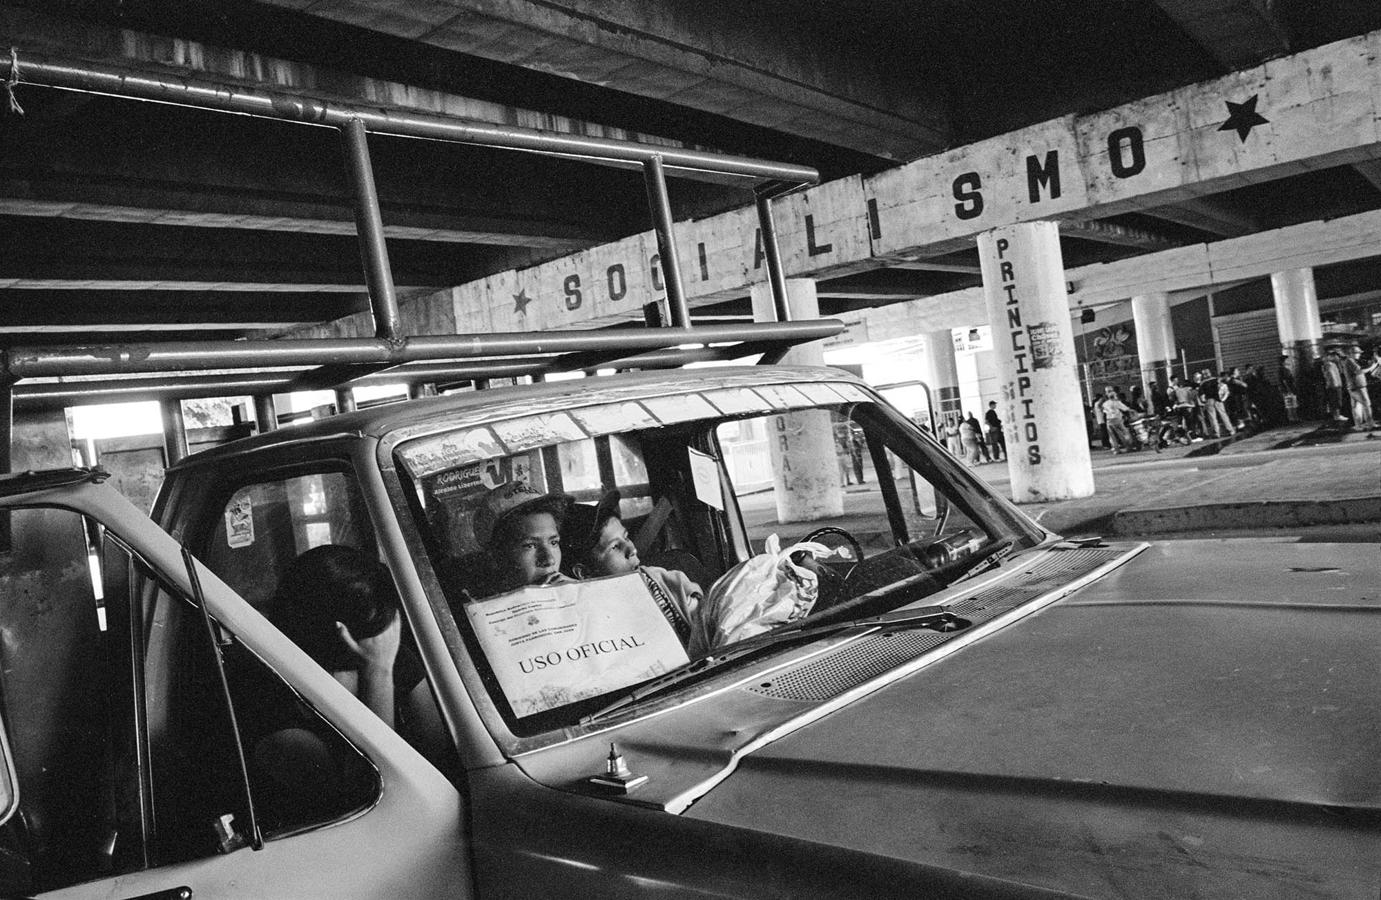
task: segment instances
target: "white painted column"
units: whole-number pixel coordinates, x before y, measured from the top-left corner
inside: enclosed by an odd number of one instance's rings
[[[1272,274],[1271,279],[1279,338],[1283,355],[1291,357],[1292,369],[1297,376],[1321,350],[1322,327],[1315,283],[1312,268],[1298,268]]]
[[[771,432],[768,437],[778,519],[780,523],[811,521],[839,515],[843,512],[843,493],[829,413],[821,409],[769,417]],[[819,307],[815,281],[811,279],[787,279],[788,304],[794,319],[819,318]],[[756,283],[750,288],[755,321],[776,321],[775,310],[768,283]],[[792,365],[823,365],[823,341],[793,347],[781,362]]]
[[[1077,498],[1094,494],[1094,483],[1077,373],[1077,362],[1057,225],[1051,221],[999,227],[977,237],[985,296],[993,332],[995,353],[998,364],[1013,500],[1019,503]]]
[[[1158,384],[1163,389],[1168,386],[1169,370],[1175,358],[1175,341],[1168,293],[1157,292],[1150,294],[1132,297],[1131,304],[1139,357],[1143,390],[1147,396],[1151,395],[1153,386]]]
[[[937,429],[936,435],[942,434],[945,413],[958,410],[960,405],[959,378],[952,334],[950,329],[922,334],[922,347],[925,354],[921,377],[929,392],[931,407]]]

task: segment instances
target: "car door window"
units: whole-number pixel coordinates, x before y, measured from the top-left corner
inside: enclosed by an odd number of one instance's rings
[[[271,599],[287,566],[303,552],[324,544],[337,544],[361,548],[374,546],[373,533],[354,474],[342,469],[298,471],[268,473],[238,486],[215,506],[215,517],[209,524],[209,536],[195,548],[200,560],[258,609]]]
[[[5,895],[33,893],[235,850],[247,839],[248,805],[237,748],[244,747],[252,796],[264,838],[271,840],[346,817],[376,802],[381,786],[375,767],[245,646],[215,623],[210,631],[193,601],[128,550],[120,540],[71,510],[38,506],[10,511],[13,542],[0,556],[0,668],[5,724],[18,777],[20,806],[0,832],[0,889]],[[212,634],[224,666],[239,725],[237,738],[219,680]]]

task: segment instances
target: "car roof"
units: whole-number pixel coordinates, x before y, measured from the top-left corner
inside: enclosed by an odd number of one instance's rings
[[[342,438],[378,438],[400,431],[423,433],[433,428],[500,419],[546,411],[733,387],[797,383],[824,380],[866,384],[851,374],[838,368],[765,365],[665,370],[622,374],[471,391],[385,404],[286,427],[223,444],[191,455],[168,468],[174,471],[275,447]]]

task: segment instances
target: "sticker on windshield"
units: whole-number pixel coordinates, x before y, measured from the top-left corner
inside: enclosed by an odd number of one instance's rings
[[[657,420],[651,413],[636,402],[625,402],[575,410],[571,413],[579,424],[592,434],[614,434],[620,432],[653,427],[659,424]]]
[[[493,433],[486,428],[481,427],[462,432],[453,432],[412,442],[404,446],[398,453],[412,474],[421,477],[468,463],[503,455],[505,451]]]
[[[234,497],[224,512],[227,546],[235,549],[247,547],[254,543],[253,503],[248,493]]]
[[[765,385],[757,388],[758,392],[772,402],[774,408],[779,409],[806,407],[813,405],[812,400],[794,385]]]
[[[522,717],[629,687],[689,662],[689,656],[639,574],[630,574],[548,586],[531,586],[490,599],[466,604],[464,608],[474,632],[515,715]]]
[[[689,446],[687,449],[696,497],[703,503],[721,511],[725,508],[722,494],[718,468],[713,457]]]
[[[716,417],[719,413],[699,394],[682,394],[661,398],[649,398],[643,401],[645,406],[664,424]]]
[[[834,405],[846,399],[839,394],[832,385],[822,384],[803,383],[795,386],[800,390],[814,403],[818,405]]]
[[[724,414],[737,414],[768,411],[773,408],[771,403],[746,387],[716,391],[704,396]]]
[[[496,423],[491,427],[512,454],[544,445],[581,440],[588,436],[568,414],[562,413],[535,415]]]
[[[841,395],[846,402],[871,402],[872,398],[861,388],[857,385],[845,383],[835,383],[830,386]]]

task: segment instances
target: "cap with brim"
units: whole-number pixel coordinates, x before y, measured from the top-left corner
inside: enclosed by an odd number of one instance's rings
[[[517,515],[544,512],[552,514],[560,526],[573,503],[573,498],[568,495],[559,493],[542,493],[525,482],[514,481],[504,484],[490,490],[476,510],[473,522],[473,529],[477,540],[481,546],[488,547],[497,528],[505,519]]]
[[[565,516],[561,531],[564,558],[573,564],[579,561],[596,546],[602,529],[610,518],[619,516],[620,493],[616,488],[605,493],[596,505],[573,504]]]

